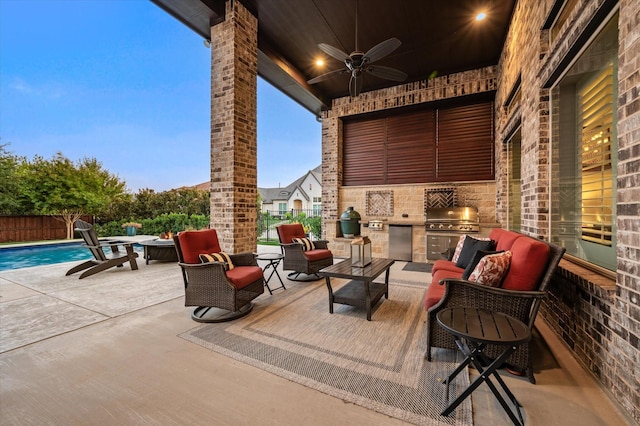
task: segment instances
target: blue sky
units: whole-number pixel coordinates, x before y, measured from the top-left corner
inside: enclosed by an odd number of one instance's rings
[[[159,191],[206,182],[210,179],[210,50],[204,47],[202,38],[151,2],[143,0],[0,0],[0,141],[11,153],[32,159],[35,154],[50,159],[58,150],[74,162],[85,157],[96,158],[108,170],[122,178],[133,193],[145,187]],[[321,126],[312,114],[259,78],[258,83],[258,186],[275,187],[288,184],[321,163]]]

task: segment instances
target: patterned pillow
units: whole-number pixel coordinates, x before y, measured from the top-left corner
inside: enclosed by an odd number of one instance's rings
[[[311,240],[307,238],[292,238],[292,242],[295,243],[301,244],[303,247],[303,251],[315,250],[315,246]]]
[[[235,268],[230,257],[227,253],[223,252],[217,252],[219,253],[204,254],[200,254],[199,256],[201,263],[220,262],[225,263],[225,270],[231,270]]]
[[[464,280],[468,280],[471,274],[481,259],[486,256],[492,254],[496,254],[504,252],[502,251],[493,251],[477,250],[474,255],[472,260],[465,269],[461,278]]]
[[[462,249],[466,235],[461,235],[454,251],[453,256],[450,260],[451,262],[456,263],[462,250]]]
[[[469,281],[472,281],[492,287],[500,287],[501,284],[508,271],[512,255],[511,250],[484,256],[478,263],[469,277]]]
[[[472,237],[466,234],[461,236],[460,236],[459,240],[456,246],[453,256],[450,260],[453,264],[457,263],[464,244],[464,242],[467,237],[482,241],[490,241],[490,238],[478,238]]]

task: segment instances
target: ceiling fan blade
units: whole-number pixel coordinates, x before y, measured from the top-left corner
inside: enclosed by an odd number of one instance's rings
[[[372,63],[386,56],[391,53],[398,48],[401,44],[400,40],[396,38],[391,38],[378,44],[367,51],[364,56],[369,61],[367,62]]]
[[[363,78],[361,73],[357,73],[353,72],[351,76],[351,77],[349,85],[349,92],[351,97],[357,97],[361,91],[362,87],[362,82]]]
[[[372,65],[366,68],[367,72],[377,77],[389,80],[398,81],[403,81],[407,78],[407,74],[397,69],[384,66]]]
[[[348,70],[344,69],[341,69],[337,70],[331,71],[316,77],[307,81],[308,84],[315,84],[337,75],[342,74],[346,72],[348,72]]]
[[[335,47],[325,43],[321,43],[317,45],[321,50],[330,56],[342,62],[349,58],[348,54]]]

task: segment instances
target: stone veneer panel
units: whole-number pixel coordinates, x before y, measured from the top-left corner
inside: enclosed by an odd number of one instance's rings
[[[231,252],[255,251],[257,238],[257,213],[256,208],[257,188],[257,19],[239,2],[226,2],[226,20],[211,28],[212,121],[211,126],[211,227],[217,229],[222,249]]]
[[[636,422],[640,422],[640,192],[640,5],[637,0],[620,0],[619,5],[618,124],[617,253],[617,280],[610,280],[563,260],[550,289],[549,298],[543,302],[540,314],[573,352],[576,359],[610,391],[613,400],[620,404]],[[547,237],[550,206],[556,194],[550,194],[550,181],[548,165],[550,157],[549,106],[548,90],[542,87],[597,11],[611,2],[604,0],[579,0],[556,39],[550,43],[547,32],[540,30],[553,2],[526,1],[517,2],[499,65],[500,73],[496,102],[496,144],[497,214],[500,222],[504,222],[506,207],[506,153],[502,145],[518,120],[522,120],[523,231],[532,235]],[[519,75],[522,79],[520,101],[506,110],[502,106]]]

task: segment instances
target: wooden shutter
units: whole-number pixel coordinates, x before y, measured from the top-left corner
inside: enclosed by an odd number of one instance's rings
[[[384,119],[362,121],[345,123],[343,127],[344,136],[343,165],[343,185],[347,186],[362,185],[379,185],[385,183],[385,164],[384,157],[385,123]]]
[[[420,183],[432,182],[435,177],[435,114],[433,110],[429,110],[391,117],[387,118],[387,177],[386,184]]]
[[[494,179],[493,146],[493,102],[483,103],[437,110],[437,158],[436,181],[469,181]]]

